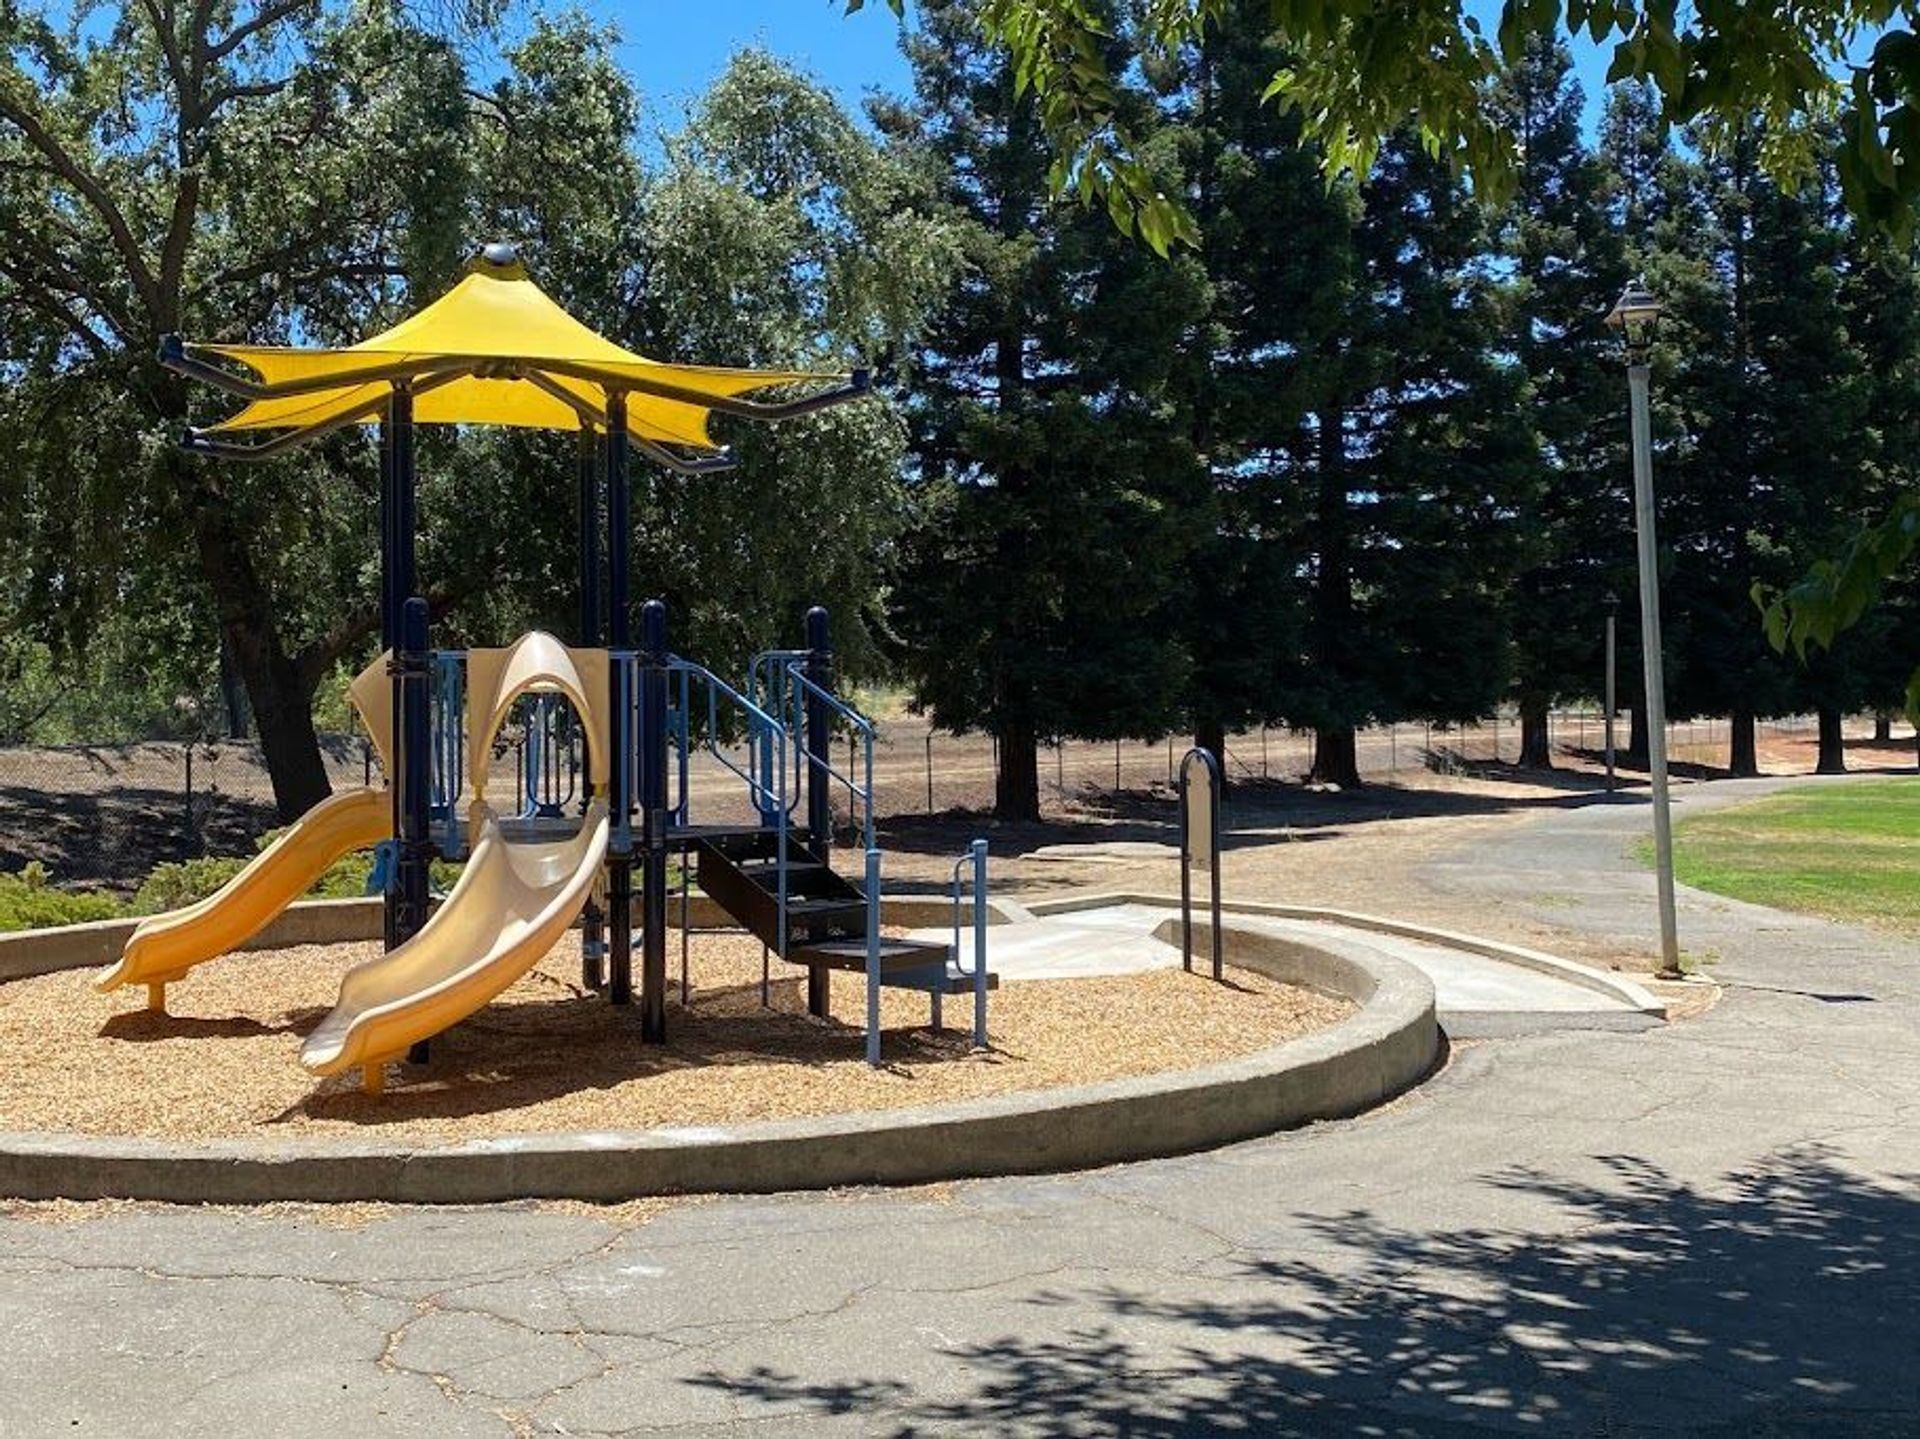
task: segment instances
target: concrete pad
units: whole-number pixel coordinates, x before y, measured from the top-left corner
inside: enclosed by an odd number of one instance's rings
[[[1413,965],[1433,982],[1442,1021],[1501,1015],[1505,1032],[1525,1032],[1572,1017],[1621,1016],[1643,1024],[1629,1004],[1560,976],[1435,941],[1326,921],[1238,915],[1235,921],[1308,944],[1335,942],[1359,947]],[[988,964],[1005,982],[1120,975],[1179,965],[1180,947],[1159,936],[1173,911],[1161,905],[1122,902],[1040,916],[1028,922],[991,927],[987,935]],[[950,939],[950,931],[914,930],[915,939]],[[1197,944],[1196,962],[1209,952]]]

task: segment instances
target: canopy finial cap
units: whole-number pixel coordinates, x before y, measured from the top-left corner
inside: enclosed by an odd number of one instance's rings
[[[483,272],[502,279],[523,279],[528,276],[517,245],[510,241],[495,241],[484,245],[468,267],[470,272]]]

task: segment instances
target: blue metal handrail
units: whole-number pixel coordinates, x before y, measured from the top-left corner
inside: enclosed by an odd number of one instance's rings
[[[804,649],[770,649],[758,653],[751,660],[747,678],[748,691],[766,711],[781,716],[783,725],[789,713],[788,669],[792,665],[805,662],[812,652]],[[804,772],[800,756],[803,746],[804,718],[801,714],[802,723],[790,726],[790,734],[793,741],[791,782],[786,788],[789,813],[797,807],[802,797]],[[771,769],[773,758],[771,743],[763,736],[759,758],[763,773]],[[783,772],[783,785],[788,778]]]
[[[873,801],[873,769],[875,730],[870,720],[806,674],[800,661],[792,661],[784,666],[794,717],[794,733],[804,734],[805,707],[809,698],[819,701],[844,720],[861,736],[864,767],[864,785],[838,770],[832,763],[830,747],[826,758],[812,754],[806,743],[796,743],[796,769],[803,760],[847,788],[850,812],[857,806],[863,807],[863,815],[850,814],[849,819],[860,828],[863,849],[875,849],[875,809]]]
[[[699,679],[707,684],[707,728],[701,747],[722,766],[746,783],[756,810],[764,816],[785,805],[785,729],[777,720],[747,696],[705,667],[677,655],[668,657],[668,672],[679,675],[681,700],[672,723],[679,752],[679,798],[668,807],[685,823],[688,815],[687,762],[692,746],[689,721],[692,683]],[[719,747],[719,701],[724,696],[743,710],[748,720],[748,763],[744,769]],[[780,762],[764,773],[753,757],[762,739],[773,740],[780,752]]]
[[[672,740],[677,749],[678,803],[667,806],[682,826],[691,822],[688,762],[692,746],[689,719],[693,699],[692,686],[697,679],[706,683],[707,727],[702,746],[719,764],[745,782],[756,811],[776,832],[777,952],[783,960],[788,953],[789,849],[790,805],[785,783],[788,745],[787,729],[758,703],[700,664],[676,655],[667,656],[668,673],[679,677],[679,703],[677,715],[669,717]],[[719,701],[723,696],[743,710],[748,721],[747,766],[745,770],[719,748]],[[765,752],[766,762],[756,763],[756,756]]]

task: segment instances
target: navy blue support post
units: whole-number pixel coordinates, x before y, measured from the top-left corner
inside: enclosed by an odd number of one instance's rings
[[[583,647],[598,647],[602,642],[600,606],[601,572],[599,539],[600,525],[600,484],[603,449],[593,428],[583,425],[578,438],[578,490],[579,642]],[[582,913],[582,987],[594,991],[604,987],[606,942],[604,918],[599,904],[590,898]],[[591,780],[582,785],[582,812],[594,798]]]
[[[430,682],[431,658],[428,648],[428,608],[426,599],[414,596],[404,601],[400,644],[393,667],[398,691],[398,804],[395,861],[389,895],[395,941],[403,943],[424,928],[428,917],[429,871],[432,853],[430,818],[432,753],[430,735]],[[429,1057],[427,1041],[419,1041],[410,1050],[409,1061],[423,1064]]]
[[[413,532],[405,524],[412,506],[404,491],[412,489],[412,395],[406,384],[394,384],[380,432],[381,641],[390,658],[390,711],[395,731],[394,772],[388,775],[392,833],[398,839],[404,823],[403,774],[404,735],[400,731],[404,688],[399,658],[402,641],[402,606],[413,590],[414,572]],[[389,952],[413,933],[400,928],[401,897],[391,879],[384,897],[384,941]]]
[[[805,675],[819,690],[807,693],[805,705],[806,791],[808,849],[816,861],[826,865],[831,860],[831,711],[821,694],[832,691],[835,682],[828,609],[820,605],[808,609],[805,619],[806,656]],[[829,974],[821,965],[808,966],[808,1012],[816,1017],[826,1017],[829,1012]]]
[[[633,764],[635,745],[630,721],[629,686],[633,673],[632,667],[616,661],[611,670],[615,762],[610,806],[616,838],[607,862],[609,911],[608,996],[614,1005],[626,1006],[632,1003],[632,861],[629,822],[633,806]],[[627,426],[627,397],[622,390],[607,391],[607,434],[604,447],[608,521],[608,634],[611,649],[625,652],[632,648],[629,611],[630,551],[629,440]]]
[[[641,649],[638,670],[640,689],[639,779],[644,857],[642,884],[642,971],[641,982],[642,1040],[663,1043],[665,1036],[667,868],[668,856],[667,764],[668,758],[666,714],[668,691],[667,609],[663,601],[654,598],[643,606]]]

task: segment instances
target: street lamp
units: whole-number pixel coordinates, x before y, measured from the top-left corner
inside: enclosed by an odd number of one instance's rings
[[[1649,351],[1663,306],[1638,278],[1629,284],[1604,321],[1622,334],[1625,345],[1630,395],[1631,435],[1644,686],[1652,795],[1661,951],[1660,979],[1682,978],[1675,906],[1671,819],[1666,747],[1666,728],[1651,457]]]

